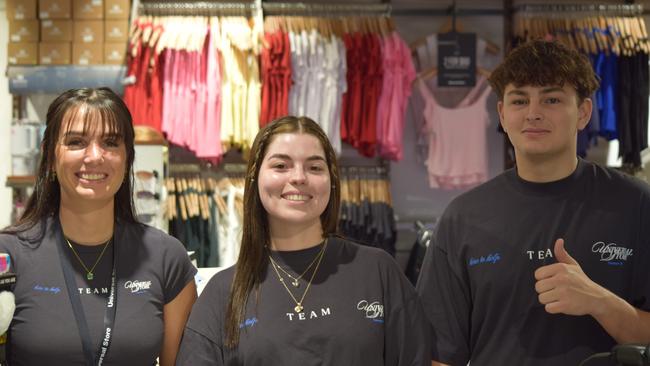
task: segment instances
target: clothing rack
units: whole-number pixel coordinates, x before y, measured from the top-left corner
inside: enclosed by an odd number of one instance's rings
[[[227,175],[244,175],[247,171],[247,165],[238,163],[225,163],[214,166],[208,163],[204,164],[200,163],[172,163],[168,165],[168,172],[170,176],[187,175],[203,175],[207,173],[213,173],[217,176],[224,173]]]
[[[412,7],[397,8],[393,7],[391,13],[392,16],[401,16],[408,17],[417,16],[432,17],[461,16],[502,16],[506,13],[503,9],[493,8],[458,8],[453,5],[446,8],[410,8]]]
[[[353,176],[360,177],[388,177],[389,173],[389,166],[340,166],[340,172],[342,176],[347,177]]]
[[[369,15],[390,16],[391,12],[391,4],[358,4],[352,3],[348,4],[310,3],[268,3],[262,2],[262,8],[265,15],[289,15],[312,16],[364,16]]]
[[[635,16],[643,14],[643,6],[640,4],[522,4],[514,8],[515,12],[530,13],[534,14],[537,13],[546,13],[554,15],[566,16],[567,13],[591,13],[601,15]]]
[[[139,15],[219,15],[223,14],[234,15],[248,15],[259,9],[259,5],[255,2],[236,2],[226,3],[222,2],[190,1],[158,1],[154,2],[142,1],[139,5]],[[378,15],[389,16],[391,11],[391,4],[339,4],[317,3],[267,3],[261,2],[262,11],[267,15],[331,16],[352,15]]]
[[[159,16],[190,15],[237,15],[246,16],[252,14],[257,8],[255,3],[245,3],[241,2],[237,3],[211,2],[200,1],[196,2],[184,1],[186,2],[169,2],[161,1],[159,2],[141,2],[138,9],[140,15],[155,15]]]

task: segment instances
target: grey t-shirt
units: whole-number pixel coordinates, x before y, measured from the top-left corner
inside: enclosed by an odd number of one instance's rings
[[[580,160],[574,173],[562,180],[548,183],[532,183],[520,179],[515,170],[510,170],[457,198],[448,207],[440,220],[425,257],[417,287],[434,330],[433,358],[449,365],[465,365],[471,360],[471,365],[577,365],[593,353],[610,351],[615,342],[592,316],[576,316],[546,313],[535,290],[535,270],[542,266],[556,263],[553,252],[555,240],[564,237],[566,250],[580,265],[587,276],[640,309],[650,311],[650,272],[647,268],[650,258],[650,186],[618,172]],[[587,364],[596,366],[611,363],[595,360]]]
[[[111,343],[104,365],[152,365],[159,354],[162,346],[163,332],[163,307],[177,296],[180,291],[192,280],[196,270],[190,261],[182,244],[175,239],[154,228],[138,224],[117,223],[113,242],[109,245],[94,271],[94,280],[87,280],[85,272],[66,244],[64,252],[69,256],[74,270],[80,298],[96,354],[102,337],[106,302],[110,288],[113,252],[117,249],[117,300],[116,317]],[[10,328],[9,360],[12,366],[46,364],[50,366],[85,365],[80,336],[70,302],[52,229],[53,219],[48,219],[42,240],[35,242],[30,238],[38,237],[39,227],[18,235],[0,234],[0,252],[9,252],[17,279],[14,291],[16,298],[16,310]],[[92,266],[103,248],[73,245],[88,268]]]
[[[379,249],[361,246],[342,239],[331,237],[321,264],[303,304],[304,310],[300,314],[294,311],[295,304],[269,264],[263,277],[259,293],[259,302],[255,302],[255,294],[251,295],[247,308],[245,321],[241,325],[241,338],[239,346],[235,350],[224,347],[224,320],[234,271],[232,267],[219,273],[212,278],[195,304],[186,327],[176,365],[254,365],[259,366],[364,365],[414,365],[430,366],[430,357],[428,331],[422,307],[414,289],[388,254]],[[282,266],[295,273],[302,273],[321,248],[317,246],[305,250],[273,253],[274,259]],[[302,281],[298,289],[292,289],[299,299],[307,282]]]

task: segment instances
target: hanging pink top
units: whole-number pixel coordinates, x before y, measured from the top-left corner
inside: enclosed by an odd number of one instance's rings
[[[486,105],[486,100],[491,91],[484,77],[480,77],[475,87],[456,108],[449,108],[441,106],[434,97],[431,91],[423,81],[418,81],[418,88],[425,102],[424,113],[426,128],[429,140],[429,151],[426,163],[429,175],[429,183],[431,188],[456,189],[462,189],[477,185],[487,180],[487,127],[490,121]],[[480,93],[471,104],[467,99],[477,95],[479,89]]]

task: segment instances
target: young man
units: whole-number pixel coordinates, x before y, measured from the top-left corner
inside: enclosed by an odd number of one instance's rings
[[[633,178],[579,159],[576,155],[577,132],[586,126],[592,113],[592,102],[589,98],[599,85],[588,59],[558,43],[535,41],[523,45],[513,51],[491,75],[490,83],[499,96],[498,109],[501,123],[515,149],[517,167],[454,199],[442,216],[424,262],[418,285],[434,334],[432,364],[470,365],[576,365],[594,353],[609,351],[617,343],[650,343],[650,245],[650,186]],[[610,364],[593,361],[589,365]]]

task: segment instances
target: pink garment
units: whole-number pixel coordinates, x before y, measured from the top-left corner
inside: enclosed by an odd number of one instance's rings
[[[168,140],[173,141],[174,124],[173,113],[175,107],[172,103],[175,92],[174,72],[176,69],[176,64],[178,61],[177,52],[170,49],[164,49],[165,58],[163,76],[163,97],[162,130]]]
[[[474,88],[456,108],[449,108],[441,106],[435,99],[433,94],[424,82],[418,80],[418,87],[425,104],[424,115],[429,142],[429,150],[426,162],[429,175],[429,183],[431,188],[456,189],[462,189],[477,185],[487,180],[487,127],[490,122],[486,104],[486,100],[491,91],[485,78],[481,77]],[[476,96],[475,100],[470,104],[467,99]]]
[[[403,159],[403,146],[402,142],[405,119],[405,114],[408,101],[411,94],[411,86],[416,75],[411,56],[410,48],[401,38],[396,31],[382,40],[382,54],[384,73],[384,77],[378,110],[377,139],[379,146],[379,153],[381,157],[397,161]]]
[[[188,129],[192,131],[188,148],[196,154],[202,142],[202,135],[204,134],[205,126],[205,111],[206,105],[205,82],[205,62],[203,62],[205,53],[203,52],[193,52],[193,68],[191,71],[193,76],[193,80],[191,108],[194,112],[194,118],[190,122],[194,126]]]
[[[393,69],[396,58],[395,49],[391,37],[380,38],[382,65],[384,72],[383,82],[378,104],[377,117],[377,149],[380,156],[384,157],[382,151],[386,143],[385,138],[385,132],[389,123],[388,116],[390,108],[390,102],[394,90],[393,88],[394,78]]]
[[[197,157],[211,160],[211,162],[216,163],[221,159],[223,153],[220,136],[221,108],[221,76],[220,61],[221,57],[218,52],[216,45],[219,39],[218,27],[211,27],[208,37],[207,48],[207,59],[205,81],[206,93],[205,123],[201,131],[201,142],[197,151]]]
[[[185,62],[185,51],[176,50],[174,51],[176,60],[172,73],[172,91],[170,103],[171,115],[171,134],[169,138],[170,142],[179,145],[183,145],[183,139],[181,127],[178,120],[179,115],[184,105],[183,100],[181,97],[184,86],[182,79],[183,73],[180,71],[184,69]]]

